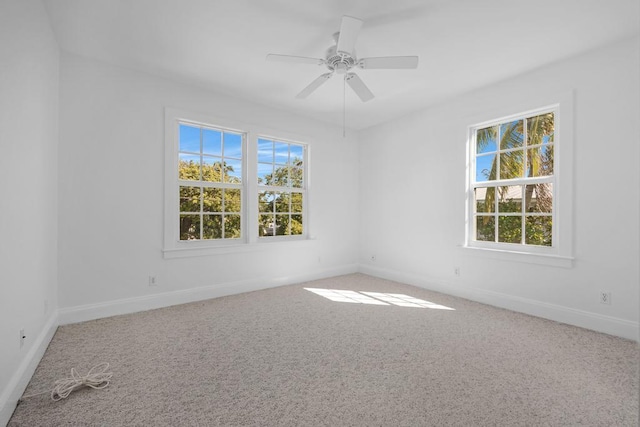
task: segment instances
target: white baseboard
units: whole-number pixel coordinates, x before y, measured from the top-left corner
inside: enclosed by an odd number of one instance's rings
[[[58,326],[58,321],[57,312],[54,311],[47,321],[31,347],[4,389],[0,391],[0,426],[6,425],[10,419],[15,409],[17,402],[22,395],[55,333]]]
[[[636,322],[549,303],[482,289],[472,288],[462,288],[452,283],[448,283],[442,280],[410,274],[402,272],[361,264],[358,271],[362,273],[386,279],[400,282],[435,291],[526,314],[576,326],[632,340],[639,341],[640,337],[640,324]]]
[[[358,267],[355,263],[333,268],[320,270],[313,273],[267,279],[253,279],[209,286],[166,292],[150,295],[116,300],[59,309],[58,314],[59,324],[61,325],[80,322],[118,315],[131,313],[181,304],[225,296],[314,280],[358,272]]]

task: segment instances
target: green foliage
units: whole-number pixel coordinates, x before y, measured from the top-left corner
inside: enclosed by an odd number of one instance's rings
[[[552,218],[548,216],[526,216],[525,233],[525,243],[534,245],[547,246],[552,246]]]
[[[299,158],[295,158],[289,165],[277,167],[274,172],[265,176],[264,179],[260,179],[259,184],[266,186],[288,187],[295,188],[303,188],[303,161]]]
[[[241,183],[238,178],[229,174],[234,171],[231,166],[218,162],[211,164],[200,165],[200,163],[191,161],[179,161],[179,179],[194,181],[194,186],[180,186],[180,240],[190,240],[232,238],[241,238],[241,221],[240,217],[242,196],[240,189],[216,188],[198,185],[201,177],[203,182],[216,182]]]
[[[478,130],[476,134],[477,151],[481,152],[490,144],[494,143],[500,135],[500,140],[497,145],[504,151],[499,153],[499,175],[497,170],[498,156],[495,156],[491,168],[483,172],[487,181],[527,177],[536,177],[554,175],[554,113],[547,113],[536,116]],[[478,213],[493,213],[493,215],[478,215],[476,221],[476,240],[493,241],[506,242],[515,243],[522,243],[522,216],[499,216],[500,213],[515,213],[525,211],[529,213],[552,213],[553,191],[550,183],[524,185],[522,196],[509,198],[508,186],[487,187],[483,200],[476,200],[476,209]],[[552,221],[549,215],[526,215],[525,220],[525,229],[524,243],[534,245],[551,246]],[[498,236],[495,236],[495,221],[497,217],[498,223]],[[498,197],[498,212],[494,213],[496,197]],[[524,128],[526,122],[526,141],[524,141]]]
[[[291,191],[274,191],[261,191],[258,196],[259,210],[259,236],[287,235],[301,235],[303,231],[303,193]],[[301,159],[296,158],[289,166],[281,166],[275,169],[273,173],[265,176],[264,182],[259,183],[265,186],[291,188],[303,188],[303,165]]]
[[[476,240],[481,241],[495,241],[495,216],[477,216],[476,223]]]
[[[522,220],[521,216],[500,216],[498,219],[498,242],[515,243],[521,243],[522,228]]]

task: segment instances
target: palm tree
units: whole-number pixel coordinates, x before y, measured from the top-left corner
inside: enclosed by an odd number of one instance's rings
[[[479,129],[476,133],[477,152],[482,152],[491,144],[497,144],[496,151],[490,169],[482,171],[487,181],[494,181],[499,178],[504,179],[553,175],[553,146],[548,144],[553,142],[554,128],[554,113],[545,113],[540,115],[485,128]],[[551,212],[552,194],[548,183],[539,183],[525,186],[522,208],[526,209],[530,212]],[[495,206],[496,191],[501,202],[507,202],[509,186],[487,187],[483,205],[478,207],[483,212],[494,212]],[[482,225],[489,228],[492,224],[495,216],[482,216]],[[535,206],[532,203],[534,192],[537,196]],[[513,226],[518,227],[516,222]],[[508,234],[508,230],[503,230]]]

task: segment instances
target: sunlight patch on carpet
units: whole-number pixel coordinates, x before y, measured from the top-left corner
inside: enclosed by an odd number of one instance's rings
[[[453,308],[437,304],[424,300],[401,294],[380,293],[374,292],[361,292],[364,294],[398,306],[411,307],[417,307],[447,310],[455,310]]]
[[[387,303],[374,298],[372,298],[354,291],[344,290],[334,290],[315,288],[303,288],[331,300],[339,302],[357,303],[379,305],[391,305]]]
[[[456,310],[453,308],[441,305],[428,301],[402,294],[397,294],[373,292],[359,292],[347,290],[340,290],[316,288],[304,288],[304,289],[326,298],[332,301],[341,302],[366,304],[381,305],[392,305],[404,307],[425,308],[448,310]]]

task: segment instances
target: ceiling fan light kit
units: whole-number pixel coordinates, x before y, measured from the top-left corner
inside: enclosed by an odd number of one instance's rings
[[[418,56],[395,56],[363,58],[358,59],[354,49],[363,21],[353,17],[344,15],[341,22],[340,31],[334,34],[335,45],[328,48],[324,59],[289,55],[271,54],[267,55],[267,60],[294,63],[303,63],[317,65],[325,65],[330,72],[321,75],[313,81],[295,97],[301,99],[306,98],[335,74],[342,75],[345,81],[364,103],[374,98],[373,94],[358,75],[351,71],[355,68],[366,69],[415,69],[418,65]]]

